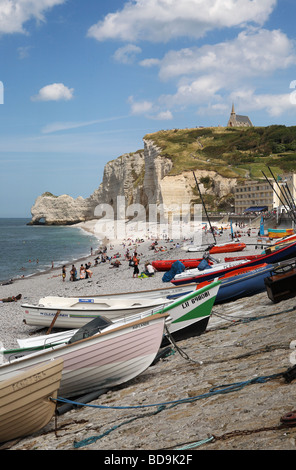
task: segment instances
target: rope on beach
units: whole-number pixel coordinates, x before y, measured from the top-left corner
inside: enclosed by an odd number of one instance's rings
[[[170,333],[167,327],[167,325],[165,325],[166,335],[167,338],[172,345],[175,350],[180,354],[183,359],[193,362],[199,365],[203,365],[201,361],[196,361],[190,358],[186,352],[181,349],[176,343],[173,337]]]
[[[282,372],[271,375],[258,377],[241,382],[230,384],[218,385],[210,389],[210,392],[196,396],[167,402],[145,405],[123,406],[117,406],[95,405],[75,402],[68,399],[59,397],[53,401],[73,404],[79,406],[86,406],[99,409],[105,409],[114,410],[123,409],[121,410],[130,409],[137,409],[153,407],[157,407],[157,411],[155,412],[144,415],[140,415],[123,422],[120,424],[111,428],[100,435],[91,437],[78,442],[74,441],[74,448],[77,448],[85,446],[95,442],[105,436],[109,434],[114,430],[137,419],[153,415],[155,415],[164,410],[169,406],[169,409],[181,404],[191,403],[198,400],[211,397],[218,394],[225,394],[240,390],[246,386],[256,384],[262,384],[281,377],[286,373]]]
[[[289,313],[296,310],[296,306],[292,307],[292,308],[278,312],[273,313],[259,316],[245,317],[241,316],[243,317],[235,316],[237,317],[228,316],[227,314],[223,314],[214,312],[212,312],[212,315],[220,318],[230,322],[233,324],[244,323],[246,323],[263,319],[279,315],[286,313]],[[221,328],[226,328],[224,327],[219,326],[216,328],[212,328],[212,330],[220,329]]]

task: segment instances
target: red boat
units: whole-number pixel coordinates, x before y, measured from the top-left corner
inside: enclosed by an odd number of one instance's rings
[[[171,268],[173,263],[177,261],[180,261],[185,267],[186,268],[196,268],[202,260],[204,258],[195,258],[197,259],[193,259],[167,260],[160,260],[152,261],[152,266],[158,271],[169,271]],[[209,262],[208,260],[209,264],[213,264],[210,260]]]
[[[210,254],[224,253],[237,251],[241,251],[247,246],[243,243],[231,243],[227,244],[219,245],[212,246],[209,251]],[[170,270],[173,263],[178,260],[157,260],[152,262],[152,266],[158,271],[166,271]],[[203,259],[204,258],[195,258],[193,259],[178,259],[186,268],[196,268]],[[211,266],[213,264],[210,259],[208,262]]]
[[[250,261],[258,259],[262,257],[264,255],[260,254],[257,254],[259,255],[250,255],[235,257],[225,257],[224,260],[226,262],[239,261],[250,260]]]
[[[229,243],[218,245],[213,246],[209,251],[210,254],[225,253],[242,251],[245,247],[246,249],[246,244],[244,243],[239,242],[237,243]]]

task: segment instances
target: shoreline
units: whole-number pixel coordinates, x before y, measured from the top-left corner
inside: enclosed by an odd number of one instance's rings
[[[39,276],[44,274],[48,274],[54,271],[60,270],[63,264],[69,266],[74,263],[77,263],[81,261],[87,260],[90,255],[86,253],[86,254],[65,262],[59,260],[54,262],[56,266],[41,269],[34,271],[27,275],[23,274],[19,274],[17,277],[13,276],[9,278],[0,279],[0,286],[5,285],[11,281],[14,282]],[[97,245],[102,241],[96,236],[95,231],[91,231],[90,229],[84,228],[79,224],[71,225],[71,227],[75,228],[79,228],[82,232],[87,232],[87,234],[91,235],[96,238]]]
[[[132,251],[137,250],[140,260],[139,268],[140,272],[144,271],[145,262],[161,259],[176,259],[197,258],[201,257],[203,252],[187,252],[182,250],[183,240],[171,240],[167,242],[163,240],[158,240],[158,250],[149,250],[155,239],[144,239],[143,234],[139,234],[141,238],[137,238],[138,233],[135,233],[135,238],[126,240],[118,240],[107,244],[107,255],[112,259],[104,263],[100,263],[95,266],[95,260],[97,249],[93,250],[93,255],[86,256],[66,265],[66,281],[62,282],[62,266],[51,269],[45,272],[35,274],[27,277],[15,279],[11,284],[9,283],[0,285],[0,300],[21,294],[22,298],[16,302],[0,302],[0,339],[6,349],[16,347],[16,338],[23,338],[35,333],[38,328],[23,324],[23,313],[22,304],[37,304],[41,298],[48,296],[60,296],[64,297],[81,295],[86,296],[143,290],[157,289],[161,286],[165,287],[170,284],[162,282],[163,272],[156,272],[154,276],[149,278],[133,278],[133,269],[125,258],[126,250]],[[74,282],[70,282],[70,267],[74,264],[78,272],[80,264],[85,264],[91,262],[92,277],[87,279],[78,279]],[[229,241],[230,229],[225,229],[222,235],[217,237],[217,243],[224,243]],[[246,237],[247,226],[241,232],[241,241],[250,242],[253,237]],[[212,235],[208,233],[205,237],[205,244],[210,244],[212,240]],[[249,253],[256,253],[254,246],[250,246],[245,249]],[[118,268],[111,266],[115,259],[121,263]],[[218,259],[224,259],[225,255],[222,254],[214,257]],[[87,224],[89,231],[91,224]],[[237,253],[240,255],[246,251]]]

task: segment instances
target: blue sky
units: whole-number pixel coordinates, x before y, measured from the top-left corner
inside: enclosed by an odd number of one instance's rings
[[[226,125],[233,101],[238,114],[248,114],[255,126],[275,124],[296,125],[296,57],[295,30],[296,0],[4,0],[0,0],[0,80],[4,85],[3,98],[0,93],[0,217],[30,217],[30,209],[38,196],[47,190],[56,195],[66,194],[87,197],[101,184],[105,163],[123,154],[143,148],[142,138],[145,134],[162,129]]]

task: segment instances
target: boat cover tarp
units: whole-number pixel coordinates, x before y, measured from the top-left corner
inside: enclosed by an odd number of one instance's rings
[[[176,275],[183,272],[185,269],[185,268],[184,264],[177,260],[172,264],[171,269],[164,274],[162,278],[162,281],[165,282],[170,282],[175,276]]]

